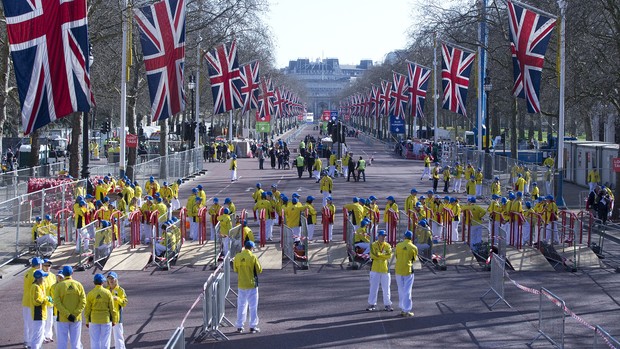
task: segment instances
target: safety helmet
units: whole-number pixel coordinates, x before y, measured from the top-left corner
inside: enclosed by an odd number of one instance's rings
[[[256,188],[261,188],[261,183],[256,183]]]
[[[231,199],[227,197],[227,198],[224,199],[224,204],[229,204],[231,203]]]
[[[226,214],[230,214],[230,210],[228,208],[224,208],[223,213]]]
[[[429,224],[428,223],[426,219],[421,219],[418,223],[420,226],[425,227]]]
[[[45,217],[46,220],[51,221],[52,219],[51,215],[50,214],[46,214]]]
[[[216,197],[214,198],[213,199],[213,203],[217,203],[215,204],[219,203],[219,199]]]

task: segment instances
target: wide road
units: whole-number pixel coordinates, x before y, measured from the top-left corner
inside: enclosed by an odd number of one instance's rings
[[[489,273],[472,266],[450,266],[447,271],[423,270],[416,272],[413,292],[415,317],[399,318],[398,297],[395,279],[391,288],[395,312],[366,312],[368,291],[368,269],[350,271],[344,266],[315,266],[306,271],[295,270],[290,264],[282,270],[268,270],[261,275],[259,311],[261,334],[236,334],[233,327],[223,327],[223,332],[231,338],[230,342],[218,342],[208,339],[200,343],[194,341],[201,329],[201,303],[190,313],[185,323],[188,347],[193,348],[501,348],[524,348],[537,333],[538,307],[539,296],[519,289],[510,282],[506,283],[506,297],[512,308],[500,304],[491,311],[479,298],[488,288]],[[120,273],[120,283],[129,294],[129,303],[124,313],[128,348],[162,348],[202,290],[202,286],[211,272],[206,268],[194,268],[176,265],[169,272],[149,268],[145,271]],[[620,335],[620,275],[608,269],[595,269],[576,273],[554,272],[531,272],[511,273],[510,277],[522,284],[534,288],[545,287],[564,299],[568,307],[589,323],[602,325],[613,334]],[[402,209],[404,199],[414,185],[421,193],[431,188],[431,181],[419,181],[422,163],[393,158],[380,144],[368,145],[350,137],[347,142],[355,157],[374,158],[372,165],[367,168],[367,182],[347,182],[342,178],[335,179],[333,196],[337,207],[349,202],[353,196],[377,196],[383,209],[387,195],[393,195]],[[207,163],[205,175],[182,185],[180,196],[185,199],[196,185],[203,184],[208,197],[231,198],[239,208],[251,209],[253,202],[251,195],[258,181],[266,188],[275,183],[287,196],[297,191],[304,199],[308,195],[315,195],[319,207],[321,196],[314,179],[297,179],[296,170],[271,170],[267,159],[264,170],[258,170],[258,160],[242,158],[239,162],[239,182],[230,183],[228,164]],[[0,329],[0,348],[18,348],[22,343],[21,302],[23,268],[13,266],[4,271],[4,279],[0,281],[0,304],[5,321]],[[567,318],[566,348],[585,348],[593,344],[593,333],[573,319]],[[75,274],[87,290],[91,290],[93,270]],[[233,323],[236,317],[236,309],[228,306],[226,315]],[[84,327],[82,338],[85,348],[89,347],[88,330]],[[551,347],[543,340],[539,340],[533,347]],[[319,135],[308,127],[300,134]],[[299,139],[289,146],[296,150]],[[339,230],[333,233],[340,240],[342,234]],[[236,285],[236,275],[232,274],[232,285]],[[485,300],[490,304],[495,300],[490,296]],[[380,293],[378,307],[383,307]]]

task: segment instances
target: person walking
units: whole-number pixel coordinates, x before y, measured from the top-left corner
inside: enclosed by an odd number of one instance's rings
[[[54,332],[54,312],[53,303],[50,301],[47,305],[47,312],[48,316],[44,322],[44,343],[48,343],[53,342]],[[50,259],[44,259],[42,265],[42,271],[51,275],[44,278],[44,283],[46,295],[51,299],[53,286],[56,284],[56,276],[50,273],[50,269],[53,263]]]
[[[302,178],[305,166],[305,161],[304,157],[300,154],[296,157],[295,162],[298,174],[298,178],[300,179]]]
[[[237,254],[234,259],[233,268],[234,272],[238,273],[237,317],[236,322],[237,332],[242,334],[244,324],[246,320],[249,307],[250,324],[250,333],[257,333],[261,331],[258,327],[259,319],[257,312],[259,298],[258,287],[258,274],[262,273],[262,267],[256,256],[251,252],[255,245],[251,240],[244,243],[244,250]]]
[[[430,166],[431,160],[429,155],[427,154],[426,153],[424,160],[424,169],[420,180],[422,181],[426,175],[430,180],[431,175],[431,171]]]
[[[231,171],[231,182],[237,181],[238,180],[237,173],[237,158],[236,154],[232,154],[231,157],[231,162],[229,168]]]
[[[99,273],[94,275],[93,282],[95,286],[87,295],[84,315],[87,329],[89,328],[90,345],[91,349],[109,349],[110,343],[112,328],[118,321],[118,314],[115,307],[113,297],[111,293],[108,289],[102,286],[106,281],[106,277]]]
[[[412,242],[413,235],[411,231],[406,231],[404,235],[404,240],[396,245],[395,252],[396,261],[395,272],[395,276],[398,288],[399,306],[401,309],[401,316],[406,317],[410,317],[414,315],[412,311],[412,299],[411,295],[414,279],[413,268],[412,270],[413,263],[417,258],[418,251],[416,246]]]
[[[384,311],[393,311],[391,299],[390,285],[391,279],[388,267],[388,263],[392,256],[392,248],[385,240],[386,234],[385,230],[380,230],[378,233],[378,240],[371,245],[370,253],[370,257],[373,261],[370,273],[370,285],[367,311],[372,311],[376,310],[379,285],[381,285],[383,297]]]
[[[357,163],[351,158],[349,154],[347,154],[348,159],[346,165],[346,173],[347,181],[350,181],[351,174],[353,177],[354,181],[358,181],[359,180],[359,176],[356,177],[355,171],[357,166],[356,167]],[[345,166],[343,162],[343,167]]]
[[[450,166],[445,166],[444,170],[443,171],[443,175],[444,187],[443,191],[444,193],[448,193],[449,192],[448,190],[450,183],[451,175],[450,170]]]
[[[118,320],[112,327],[112,333],[114,341],[114,345],[116,349],[126,349],[124,338],[123,320],[122,316],[123,308],[127,306],[128,302],[125,290],[118,285],[118,276],[116,272],[110,271],[106,277],[107,283],[106,287],[112,295],[115,309],[118,314]]]
[[[82,316],[86,303],[86,296],[82,284],[72,278],[73,270],[72,266],[64,266],[61,271],[64,276],[64,281],[58,284],[54,289],[53,302],[57,310],[57,348],[66,348],[70,344],[71,349],[82,349],[81,338]]]
[[[434,167],[432,170],[433,189],[433,193],[437,193],[438,182],[439,180],[439,175],[440,171],[439,164],[440,163],[436,162]]]
[[[589,185],[589,188],[590,192],[594,191],[594,190],[600,181],[600,175],[598,171],[596,166],[592,166],[594,167],[589,171],[587,178],[588,177],[587,181]]]
[[[29,342],[32,349],[41,349],[45,338],[45,323],[48,317],[54,316],[53,314],[48,312],[48,308],[52,303],[51,297],[47,296],[45,289],[46,288],[45,281],[49,274],[39,269],[32,274],[33,281],[27,293],[30,300],[30,311],[31,323],[30,338]]]
[[[33,276],[36,271],[41,269],[42,260],[38,257],[34,257],[31,261],[31,266],[29,270],[25,273],[23,282],[22,305],[23,327],[24,348],[32,347],[30,342],[32,336],[31,334],[32,324],[31,305],[30,288],[34,281],[34,276]]]
[[[332,195],[331,194],[333,189],[333,181],[331,177],[327,175],[328,174],[324,172],[320,175],[322,176],[319,182],[320,184],[320,191],[323,195],[323,199],[322,203],[324,207],[327,203],[327,198]]]

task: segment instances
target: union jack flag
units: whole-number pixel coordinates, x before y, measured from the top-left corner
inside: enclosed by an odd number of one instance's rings
[[[263,77],[261,80],[260,90],[260,94],[258,98],[258,111],[259,116],[262,120],[260,121],[270,121],[270,116],[274,114],[273,107],[274,92],[272,86],[271,79]]]
[[[214,114],[222,113],[243,107],[243,100],[241,94],[242,85],[237,57],[236,40],[229,44],[222,44],[213,50],[206,53],[205,57],[207,61],[213,98],[214,110]]]
[[[152,5],[139,8],[134,10],[135,18],[141,33],[140,38],[145,63],[151,103],[151,112],[153,121],[163,120],[185,110],[184,75],[185,45],[185,0],[162,0]]]
[[[408,90],[411,115],[415,117],[423,118],[424,114],[423,110],[427,91],[427,87],[431,71],[431,69],[422,66],[408,61],[408,74],[409,86]]]
[[[390,114],[399,118],[404,119],[407,106],[408,99],[407,92],[408,88],[407,77],[399,73],[393,72],[393,82],[391,91],[390,96]]]
[[[274,93],[274,100],[273,104],[274,110],[274,115],[277,117],[283,117],[283,110],[285,106],[287,100],[283,97],[281,88],[275,88]]]
[[[254,61],[240,66],[240,77],[242,84],[241,93],[243,100],[242,114],[253,108],[258,110],[259,80],[260,82],[259,73],[259,61]]]
[[[379,87],[373,84],[371,86],[371,109],[370,113],[376,118],[378,118],[380,113],[380,94]]]
[[[528,112],[533,113],[540,113],[540,102],[539,97],[540,85],[545,53],[550,39],[550,34],[555,26],[556,20],[508,1],[509,19],[509,23],[514,79],[513,96],[526,99]]]
[[[87,8],[86,0],[63,1],[59,0],[3,0],[10,51],[12,56],[21,108],[22,126],[26,135],[56,120],[75,112],[88,112],[94,103],[89,74],[89,50]]]
[[[367,90],[365,93],[365,99],[364,103],[365,109],[364,117],[368,117],[371,116],[371,112],[372,98],[373,98],[372,94],[372,90],[368,89]]]
[[[379,106],[381,115],[387,116],[387,115],[389,111],[389,107],[392,83],[384,80],[382,80],[381,83],[381,87],[380,102]]]
[[[443,108],[466,116],[466,109],[465,105],[466,101],[469,82],[469,78],[472,64],[475,58],[475,53],[442,43],[442,84],[444,93],[443,104]]]

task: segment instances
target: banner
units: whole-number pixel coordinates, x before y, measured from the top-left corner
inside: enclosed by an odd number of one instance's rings
[[[391,116],[389,117],[390,127],[390,132],[393,134],[404,134],[405,132],[405,120],[396,116]]]
[[[256,131],[259,133],[269,133],[271,130],[270,123],[268,122],[256,122]]]

